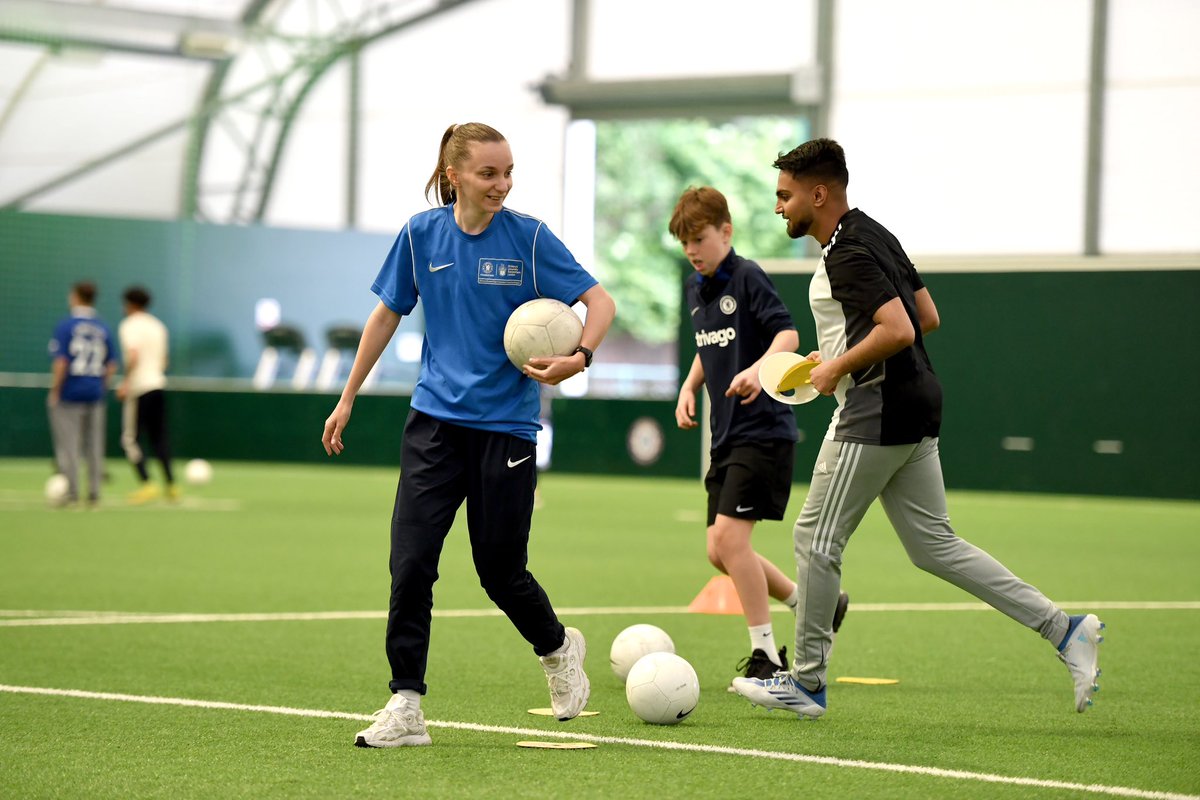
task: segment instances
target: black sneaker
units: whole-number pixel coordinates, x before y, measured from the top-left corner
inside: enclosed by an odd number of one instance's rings
[[[772,677],[776,672],[786,668],[787,663],[787,649],[785,645],[779,652],[779,657],[782,667],[773,662],[764,650],[755,648],[751,655],[742,659],[736,666],[737,671],[747,678],[755,678],[765,680]]]
[[[849,603],[849,598],[847,593],[841,591],[837,604],[832,622],[832,629],[833,633],[837,633],[842,625]]]

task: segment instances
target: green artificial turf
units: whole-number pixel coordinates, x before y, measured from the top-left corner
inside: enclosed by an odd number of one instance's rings
[[[828,715],[813,723],[755,708],[724,689],[748,643],[742,618],[679,613],[714,574],[705,557],[700,482],[548,474],[542,477],[543,507],[535,513],[530,565],[564,619],[588,636],[593,716],[563,724],[525,712],[548,703],[544,678],[530,649],[478,588],[461,519],[448,539],[435,592],[435,613],[478,610],[481,614],[434,618],[425,709],[434,747],[373,752],[350,745],[365,721],[0,691],[0,797],[752,797],[756,796],[1065,798],[1088,795],[1071,789],[986,782],[983,775],[1132,788],[1144,793],[1200,794],[1198,702],[1200,653],[1200,503],[953,492],[949,508],[957,530],[1073,612],[1096,602],[1137,604],[1096,611],[1108,625],[1097,705],[1083,716],[1074,713],[1070,679],[1048,644],[993,610],[895,610],[902,603],[962,604],[975,599],[913,567],[876,507],[846,549],[843,578],[853,603],[831,661],[830,676],[896,677],[897,686],[830,685]],[[133,487],[125,466],[113,461],[104,504],[96,511],[49,510],[40,496],[46,461],[0,460],[0,685],[369,714],[386,702],[389,673],[382,646],[387,591],[388,526],[395,471],[349,467],[217,463],[212,484],[187,488],[182,503],[130,508],[121,499]],[[619,631],[639,621],[664,627],[701,679],[698,711],[678,726],[654,727],[635,719],[607,662],[608,646]],[[21,621],[77,618],[81,612],[164,615],[367,612],[369,618],[30,625]],[[516,748],[528,730],[603,737],[594,750],[546,751]],[[790,521],[758,525],[755,546],[790,572]],[[757,754],[652,748],[640,741],[828,758],[837,762],[788,761]],[[782,607],[773,616],[778,642],[791,645],[792,618]],[[970,776],[885,771],[878,764],[961,771]],[[803,502],[803,487],[796,487],[787,520]],[[1145,607],[1155,602],[1191,603],[1182,609]],[[450,728],[458,722],[503,730]]]

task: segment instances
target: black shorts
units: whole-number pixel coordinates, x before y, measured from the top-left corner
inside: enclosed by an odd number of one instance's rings
[[[710,468],[704,480],[708,496],[707,525],[714,524],[717,514],[752,520],[781,520],[788,504],[793,474],[795,443],[784,440],[772,440],[759,443],[724,445],[712,451]]]

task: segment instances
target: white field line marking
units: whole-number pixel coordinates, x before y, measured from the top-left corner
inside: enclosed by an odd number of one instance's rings
[[[242,502],[236,499],[208,498],[185,495],[179,501],[173,502],[159,500],[146,505],[134,506],[115,500],[110,501],[102,499],[96,513],[121,512],[143,513],[156,510],[179,511],[206,511],[233,512],[242,510]],[[29,499],[0,496],[0,511],[20,511],[43,510],[69,514],[69,510],[50,508],[44,499],[39,498]]]
[[[1152,800],[1200,800],[1200,796],[1097,784],[1085,784],[918,766],[774,751],[606,736],[553,730],[533,729],[460,722],[427,720],[426,724],[431,727],[500,734],[562,739],[680,751],[770,759],[839,767],[993,783],[1075,791]],[[304,717],[373,721],[373,716],[344,712],[164,697],[146,696],[0,684],[0,692],[15,694],[30,694],[223,710],[245,711]]]
[[[146,613],[103,611],[0,610],[0,627],[30,627],[92,625],[233,622],[259,622],[369,620],[386,619],[386,611],[281,612],[245,613]],[[854,613],[875,612],[943,612],[984,611],[992,609],[986,603],[860,603],[852,606]],[[1200,610],[1200,601],[1080,601],[1060,604],[1064,608],[1098,610]],[[670,615],[691,613],[683,606],[636,607],[564,607],[556,610],[562,617],[637,615]],[[434,618],[483,618],[504,616],[498,608],[433,610]],[[788,609],[778,609],[780,614]]]

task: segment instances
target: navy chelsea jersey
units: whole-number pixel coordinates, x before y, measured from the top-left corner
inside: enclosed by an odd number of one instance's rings
[[[760,359],[778,333],[795,328],[792,318],[769,279],[757,263],[740,257],[732,249],[710,279],[697,274],[687,278],[686,299],[711,406],[710,426],[712,447],[768,440],[798,440],[793,410],[762,393],[750,404],[742,405],[743,396],[725,397],[725,393],[735,376]]]
[[[533,441],[536,437],[540,407],[538,385],[510,363],[503,349],[503,331],[509,316],[518,305],[541,296],[572,304],[597,282],[576,260],[559,239],[539,220],[505,208],[495,214],[482,234],[466,234],[457,226],[451,205],[414,215],[399,233],[371,289],[389,309],[403,316],[410,313],[420,298],[426,325],[420,372],[410,406],[436,418],[465,426],[507,433]]]

